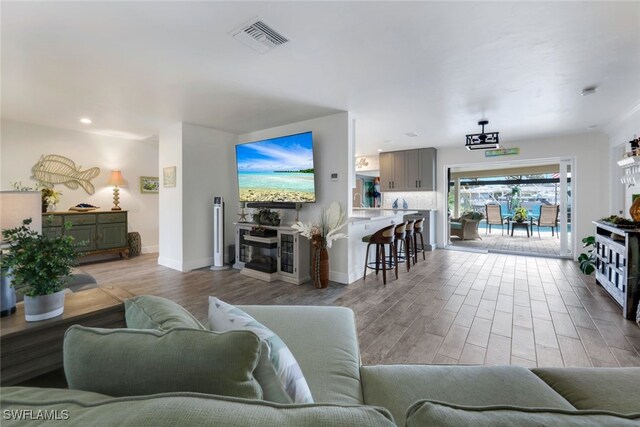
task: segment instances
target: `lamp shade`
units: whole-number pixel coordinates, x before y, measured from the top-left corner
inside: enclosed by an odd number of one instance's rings
[[[110,177],[107,183],[109,185],[117,186],[121,186],[125,184],[125,180],[122,176],[121,171],[117,169],[116,169],[111,172],[111,173]]]
[[[21,225],[24,219],[31,218],[33,222],[29,225],[31,229],[40,233],[42,229],[42,193],[39,191],[0,191],[0,229],[3,230],[17,227]],[[2,238],[0,235],[0,242]]]

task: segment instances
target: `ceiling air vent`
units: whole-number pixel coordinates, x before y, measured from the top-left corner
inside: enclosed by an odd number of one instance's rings
[[[289,39],[282,35],[258,18],[255,18],[235,29],[231,33],[234,38],[262,54],[263,54],[274,48],[289,42]]]

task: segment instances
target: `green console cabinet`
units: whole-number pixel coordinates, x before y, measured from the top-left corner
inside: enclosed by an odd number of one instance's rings
[[[127,238],[128,234],[127,211],[99,211],[83,212],[68,211],[64,212],[56,212],[43,214],[43,233],[47,235],[53,235],[67,234],[73,236],[75,240],[77,251],[84,255],[91,255],[101,253],[119,253],[121,257],[128,257],[129,251]],[[71,223],[71,229],[65,229],[62,224]]]

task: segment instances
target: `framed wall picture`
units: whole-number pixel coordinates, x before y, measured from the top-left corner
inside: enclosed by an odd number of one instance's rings
[[[141,176],[140,179],[140,192],[143,194],[154,194],[159,192],[159,177],[155,177]]]
[[[171,166],[173,167],[167,167],[163,168],[163,187],[166,188],[175,187],[176,185],[176,166]]]

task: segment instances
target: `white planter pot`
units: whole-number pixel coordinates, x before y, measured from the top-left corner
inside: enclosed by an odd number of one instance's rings
[[[39,321],[49,319],[61,315],[64,310],[64,301],[65,291],[63,290],[52,294],[34,297],[28,296],[24,297],[25,318],[27,322]]]

